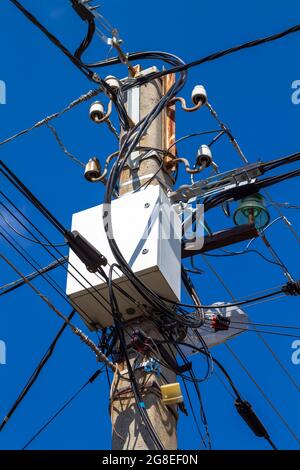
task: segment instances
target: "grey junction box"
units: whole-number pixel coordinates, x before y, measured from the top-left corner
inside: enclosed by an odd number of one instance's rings
[[[123,256],[133,271],[145,285],[158,294],[174,301],[180,301],[181,283],[181,222],[180,218],[173,208],[167,196],[162,188],[152,185],[145,189],[135,193],[128,194],[112,202],[112,225],[114,238]],[[66,292],[72,303],[90,329],[108,327],[113,324],[113,318],[111,313],[107,283],[96,273],[90,273],[74,252],[70,249]],[[72,215],[72,230],[76,230],[82,235],[101,253],[107,258],[108,264],[104,269],[107,275],[110,267],[115,261],[108,242],[103,223],[103,204]],[[138,308],[127,296],[114,289],[120,310],[125,321],[143,314],[143,310]],[[142,304],[147,305],[147,300],[141,297],[126,277],[116,267],[113,274],[113,281],[117,284],[133,298]]]

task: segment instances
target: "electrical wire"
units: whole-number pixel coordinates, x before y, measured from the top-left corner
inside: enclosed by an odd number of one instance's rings
[[[96,291],[95,287],[77,270],[73,264],[69,262],[69,267],[75,270],[83,280],[78,279],[71,270],[62,264],[62,267],[85,291],[87,288],[82,281],[87,282],[97,295],[97,298],[93,292],[88,292],[105,311],[111,316],[110,306],[107,300],[100,292]],[[2,231],[0,227],[0,232],[2,236],[10,245],[14,249],[28,262],[33,269],[36,269],[36,265],[40,268],[42,267],[28,254],[29,253],[14,240],[14,244],[9,241],[8,238],[3,235],[3,230],[7,236],[11,236],[2,226]],[[41,245],[52,258],[57,262],[60,260],[49,250],[48,245],[54,248],[60,256],[62,256],[61,252],[54,246],[50,242],[34,224],[23,214],[19,210],[5,195],[4,196],[8,201],[23,217],[48,243]],[[62,297],[71,305],[70,301],[67,297],[64,290],[51,278],[51,283],[48,275],[41,273],[43,277],[55,290]],[[81,312],[91,327],[95,327],[95,323],[78,304],[74,298],[71,303]],[[31,236],[38,240],[34,233],[19,220],[16,218],[15,214],[6,208],[14,219],[15,218],[21,226],[29,232]],[[108,306],[108,307],[101,302],[100,297]],[[27,256],[21,253],[20,249],[24,251]]]
[[[206,435],[208,442],[208,449],[210,450],[212,449],[212,445],[210,433],[207,419],[204,407],[202,396],[200,391],[199,384],[198,385],[192,366],[189,371],[189,373],[192,379],[195,389],[200,405],[201,415],[201,419],[206,431]],[[176,349],[185,364],[187,364],[188,363],[185,355],[177,342],[175,346]]]
[[[300,242],[300,237],[292,225],[284,215],[280,207],[275,204],[274,203],[273,199],[269,191],[265,189],[264,192],[267,198],[274,207],[275,209],[282,218],[282,219],[297,241],[299,244]]]
[[[252,332],[262,334],[267,334],[284,337],[296,338],[300,338],[300,335],[290,334],[273,331],[262,330],[260,329],[254,328],[256,329],[250,329],[249,327],[245,328],[242,328],[242,326],[238,327],[237,327],[230,325],[230,329],[235,330],[247,332]],[[211,332],[211,325],[208,326],[210,327],[207,327],[203,326],[202,328],[208,332],[212,333]]]
[[[56,37],[45,27],[39,22],[35,16],[31,13],[17,0],[9,0],[12,4],[18,8],[24,16],[40,30],[64,55],[66,55],[71,62],[88,78],[93,81],[96,81],[95,78],[89,68],[84,65],[79,58],[75,56],[62,44],[60,40]]]
[[[208,102],[207,101],[206,105],[210,112],[213,117],[218,123],[223,132],[227,135],[230,141],[237,152],[242,161],[247,165],[248,161],[246,157],[240,147],[237,141],[228,127],[222,122],[217,113],[210,103]]]
[[[132,83],[132,80],[129,86],[132,87],[137,85],[141,85],[148,81],[156,79],[169,74],[174,74],[179,72],[186,71],[191,68],[216,60],[231,54],[262,45],[271,42],[278,40],[292,34],[296,33],[300,31],[300,25],[298,24],[288,29],[272,35],[250,41],[218,52],[213,53],[207,56],[183,65],[179,65],[170,69],[155,73],[150,74],[148,77],[144,77],[136,79]],[[129,54],[128,58],[130,59],[133,57]],[[110,64],[111,63],[115,58],[110,60]]]
[[[11,247],[34,269],[40,268],[40,274],[47,283],[54,289],[56,293],[60,296],[67,302],[70,307],[75,306],[80,312],[84,318],[91,328],[97,327],[92,319],[81,306],[77,303],[75,299],[72,299],[72,303],[66,294],[64,289],[52,278],[48,274],[43,272],[41,267],[22,246],[18,244],[6,230],[0,227],[0,234]],[[111,314],[110,310],[106,306],[100,302],[98,298],[98,302],[101,306],[107,313]],[[69,272],[68,268],[66,268],[61,262],[61,265],[66,272]],[[29,276],[25,276],[25,279],[32,280]],[[22,279],[23,283],[22,285],[26,284],[26,281]],[[75,277],[73,278],[80,283],[80,281]],[[8,239],[8,237],[12,238],[13,242]],[[53,258],[58,262],[57,258]],[[85,288],[85,287],[82,283],[82,287]],[[106,299],[100,296],[104,300]],[[4,232],[6,235],[5,237]]]
[[[245,365],[234,351],[228,344],[229,343],[225,343],[225,346],[241,367],[252,382],[260,392],[261,394],[277,416],[287,430],[299,445],[300,443],[300,439],[291,427],[287,421],[267,395],[258,383]]]
[[[101,307],[105,309],[109,315],[111,315],[110,306],[108,300],[101,293],[96,290],[95,286],[91,284],[87,278],[69,261],[69,267],[77,273],[81,277],[82,281],[75,276],[74,273],[63,265],[63,269],[73,278],[80,284],[82,288],[88,292]],[[59,256],[63,256],[57,247],[53,246],[50,241],[28,218],[25,214],[22,213],[2,191],[0,191],[0,195],[2,195],[19,214],[38,232],[44,239],[56,252]],[[50,212],[50,222],[57,228],[56,223],[60,225],[60,229],[66,233],[67,233],[66,229],[57,221],[53,223],[52,218],[56,220]],[[48,248],[46,245],[42,245],[49,255],[57,261],[58,259]],[[38,240],[34,234],[19,220],[17,219],[19,223],[23,226],[23,228],[29,232],[31,236]],[[93,292],[87,290],[87,286],[83,284],[82,280],[91,288]],[[8,211],[13,218],[15,218],[15,214],[7,208]],[[107,304],[109,308],[106,307],[100,300],[100,298]],[[38,210],[40,210],[39,206],[40,202],[35,198],[38,204],[37,205]],[[78,309],[86,316],[81,307]],[[90,322],[91,326],[94,327],[94,321]],[[76,307],[76,301],[72,300],[73,303]],[[31,201],[30,195],[29,191],[28,199]],[[16,183],[16,187],[20,190],[20,189]],[[22,188],[21,193],[23,194]],[[49,220],[47,216],[45,217]]]
[[[74,162],[84,168],[85,168],[85,164],[72,154],[70,153],[63,143],[57,132],[57,131],[54,126],[49,124],[49,122],[47,122],[46,125],[50,130],[58,144],[61,149],[65,155],[66,155]]]
[[[241,395],[229,374],[223,365],[214,357],[213,358],[214,363],[218,366],[218,367],[221,371],[230,385],[233,391],[236,396],[238,402],[244,402]],[[268,441],[271,447],[275,450],[277,450],[276,446],[274,444],[265,428],[264,429],[266,433],[263,437]],[[199,352],[203,354],[207,354],[204,350],[200,348],[194,347],[194,345],[187,343],[182,343],[183,346],[186,346],[195,349]]]
[[[96,30],[95,21],[92,12],[89,13],[89,11],[87,8],[87,16],[83,19],[81,11],[79,7],[82,6],[78,0],[71,0],[72,5],[74,9],[82,19],[86,22],[88,27],[86,35],[76,50],[74,54],[74,55],[80,62],[84,52],[85,52],[91,43],[93,39]]]
[[[82,95],[78,98],[69,103],[63,110],[54,113],[40,120],[30,127],[22,130],[0,142],[0,146],[4,145],[17,139],[22,136],[27,134],[34,130],[47,124],[53,120],[58,118],[62,116],[71,110],[75,107],[93,98],[102,93],[102,89],[96,89],[94,90],[90,90],[86,93]]]
[[[29,447],[30,444],[45,431],[45,429],[49,427],[49,426],[67,407],[79,396],[89,384],[93,384],[96,379],[98,378],[102,371],[103,367],[101,369],[96,371],[74,394],[57,410],[54,414],[30,439],[24,446],[21,450],[24,450]]]
[[[67,258],[61,258],[57,261],[55,261],[44,267],[29,274],[29,275],[25,276],[27,279],[32,280],[41,275],[47,273],[52,270],[58,267],[63,263],[67,262]],[[24,285],[25,283],[22,278],[20,278],[10,283],[4,285],[0,287],[0,296],[4,295]]]
[[[281,290],[276,291],[253,298],[242,301],[238,301],[233,303],[224,304],[220,304],[219,307],[232,307],[244,305],[261,300],[269,298],[279,294],[283,292],[282,288]],[[215,308],[215,305],[207,305],[193,304],[183,303],[171,300],[172,299],[164,299],[165,301],[175,305],[188,308],[209,309]]]
[[[46,244],[40,241],[35,240],[23,234],[14,227],[0,211],[0,216],[2,219],[11,230],[20,237],[29,241],[32,243],[34,243],[46,246],[49,246],[64,247],[68,245],[65,243],[56,243]],[[6,205],[0,202],[0,205],[6,209],[7,210]]]
[[[199,387],[199,383],[204,381],[208,379],[212,372],[211,365],[209,374],[207,373],[205,377],[201,379],[196,378],[194,373],[191,367],[188,367],[188,370],[190,377],[184,376],[176,371],[172,370],[167,364],[166,367],[174,372],[182,378],[186,391],[187,389],[185,382],[192,382],[195,388],[195,391],[199,401],[200,411],[201,420],[204,425],[206,429],[206,435],[208,438],[208,445],[211,449],[211,442],[210,435],[206,418],[204,410],[203,405],[202,399]],[[183,361],[186,366],[190,365],[187,360],[187,359],[183,351],[177,346],[181,343],[173,339],[172,336],[167,336],[164,332],[160,332],[164,338],[164,340],[155,340],[155,343],[160,344],[166,344],[175,362],[176,362],[176,356],[171,346],[171,345],[175,345],[176,349]],[[210,365],[211,362],[211,356],[209,350],[208,350],[204,340],[201,338],[201,343],[203,348],[206,352],[206,356]],[[207,447],[205,440],[200,430],[199,426],[197,426],[198,431],[204,446]],[[192,406],[191,407],[193,416],[195,421],[197,422],[196,416]],[[155,322],[153,318],[152,319],[154,325],[159,326],[159,324]],[[156,360],[160,361],[156,356]]]
[[[283,203],[275,202],[272,204],[277,206],[289,209],[300,209],[300,205],[296,205],[286,202]]]
[[[26,284],[30,286],[33,291],[48,305],[48,307],[56,313],[56,315],[63,319],[67,324],[75,335],[79,337],[82,341],[85,344],[89,347],[96,356],[99,362],[104,362],[109,367],[113,370],[115,370],[115,366],[99,349],[93,342],[93,341],[84,334],[78,327],[74,326],[68,318],[54,306],[54,304],[33,285],[19,270],[14,264],[10,262],[6,256],[2,253],[0,253],[0,258],[8,264],[18,275],[22,277]]]
[[[63,54],[67,56],[70,61],[86,76],[89,80],[98,84],[106,94],[108,94],[113,101],[116,107],[119,117],[124,129],[127,130],[130,128],[130,125],[127,113],[124,104],[120,101],[116,95],[115,91],[103,80],[87,66],[77,57],[70,52],[61,42],[58,38],[53,35],[48,29],[39,22],[35,16],[31,13],[17,0],[10,0],[22,13],[25,17],[39,29]]]
[[[237,252],[230,252],[224,249],[221,250],[225,252],[223,253],[207,253],[206,251],[205,255],[211,257],[226,257],[237,256],[246,254],[250,254],[254,253],[261,257],[263,260],[271,264],[281,267],[281,266],[282,265],[277,262],[271,260],[265,256],[260,251],[253,249],[247,249]]]
[[[173,71],[180,72],[180,76],[171,88],[147,116],[143,118],[133,128],[129,128],[127,116],[124,110],[122,94],[130,88],[150,81],[157,77],[171,73],[172,69],[147,76],[134,79],[128,79],[121,87],[121,92],[116,95],[112,94],[113,100],[116,105],[123,128],[128,131],[123,140],[120,151],[119,157],[109,176],[105,197],[105,202],[110,204],[123,169],[129,156],[137,147],[140,140],[152,123],[165,107],[182,88],[186,80],[185,70],[191,67],[223,56],[244,49],[275,40],[300,30],[300,26],[296,26],[287,31],[230,49],[189,64],[185,64],[178,58],[170,54],[154,52],[142,53],[136,53],[135,58],[154,59],[162,60],[173,66]],[[192,314],[188,314],[181,308],[176,311],[168,305],[169,301],[158,295],[141,282],[133,272],[124,259],[113,237],[108,237],[111,249],[123,274],[127,277],[134,288],[155,309],[170,316],[175,322],[191,327],[201,326],[201,318],[194,318]],[[163,448],[146,412],[141,405],[139,388],[132,370],[130,361],[127,353],[122,321],[114,291],[115,287],[112,278],[113,267],[110,266],[110,276],[106,279],[109,288],[111,308],[115,321],[115,327],[120,341],[122,352],[127,363],[129,375],[139,412],[146,426],[155,446],[159,449]],[[79,59],[89,44],[94,33],[91,29],[75,54],[75,62],[73,55],[16,0],[11,0],[22,12],[32,22],[82,70],[91,79],[99,82],[107,93],[113,91],[90,71],[91,66],[97,67],[120,62],[121,58],[108,60],[99,64],[83,64]],[[35,206],[60,233],[64,234],[65,229],[57,220],[9,169],[1,163],[3,168],[2,173]],[[299,175],[299,170],[275,177],[271,177],[259,182],[255,187],[264,187]],[[283,292],[281,290],[253,299],[249,299],[235,305],[239,305],[265,299]],[[201,305],[198,300],[192,306],[185,304],[176,303],[177,307],[185,306],[201,310],[210,307]],[[106,222],[107,234],[112,235],[111,213],[109,209]],[[201,396],[199,395],[203,423],[205,424],[208,438],[209,434]],[[223,202],[221,196],[209,201],[211,207]],[[194,301],[197,294],[195,290],[190,289]],[[196,379],[191,371],[191,379],[196,384]],[[128,60],[132,60],[132,55],[128,54]],[[181,358],[186,361],[184,354]]]
[[[246,366],[243,362],[234,351],[226,341],[225,346],[226,348],[239,364],[252,382],[256,387],[269,405],[273,410],[293,438],[300,444],[300,440],[287,421],[279,411],[272,401],[267,395],[257,382]],[[299,386],[291,374],[283,364],[277,355],[266,340],[263,335],[258,332],[257,335],[262,342],[272,355],[274,359],[281,368],[284,373],[288,378],[293,385],[299,390]],[[219,281],[234,300],[235,297],[222,278],[211,264],[204,255],[202,257],[208,266]]]
[[[206,135],[208,135],[216,133],[216,134],[220,132],[220,129],[216,129],[218,130],[211,130],[194,133],[189,134],[179,138],[175,140],[168,149],[168,151],[179,143],[188,139],[195,137]]]
[[[108,278],[107,278],[109,290],[109,294],[112,310],[113,315],[115,322],[115,326],[120,343],[122,354],[124,355],[130,380],[138,411],[140,416],[143,421],[154,444],[159,450],[164,450],[164,447],[152,424],[150,420],[147,412],[145,408],[135,376],[132,368],[130,360],[128,355],[126,342],[123,329],[122,328],[122,323],[121,316],[119,310],[117,301],[113,291],[112,279],[113,269],[118,266],[114,264],[110,266]]]

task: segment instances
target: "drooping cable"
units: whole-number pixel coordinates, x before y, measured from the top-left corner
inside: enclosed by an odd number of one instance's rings
[[[297,435],[284,417],[273,402],[264,391],[250,372],[246,366],[240,358],[234,351],[230,345],[226,341],[225,346],[226,348],[235,359],[241,367],[269,405],[273,410],[285,427],[292,437],[300,444],[300,440]],[[270,352],[273,356],[276,361],[280,366],[291,382],[298,387],[294,379],[289,372],[282,363],[278,357],[264,337],[259,333],[257,333],[259,337]],[[234,300],[235,298],[233,294],[224,281],[217,272],[203,254],[203,258],[208,266]]]
[[[122,322],[121,317],[118,306],[117,300],[114,294],[112,280],[113,269],[118,266],[114,264],[110,268],[108,278],[109,295],[111,303],[112,310],[115,322],[115,326],[120,343],[121,350],[123,355],[124,355],[130,380],[138,411],[145,425],[154,444],[159,450],[163,450],[164,447],[153,426],[150,420],[147,412],[145,408],[135,376],[131,364],[128,354],[126,342],[122,326]]]
[[[138,84],[140,85],[148,81],[170,74],[181,72],[202,64],[213,61],[231,54],[278,40],[292,34],[296,33],[300,31],[300,25],[298,24],[288,29],[275,34],[241,44],[209,55],[205,57],[199,59],[183,65],[179,65],[168,70],[163,71],[151,74],[149,77],[144,77],[136,79],[135,82],[130,84],[130,87],[135,86]]]
[[[59,48],[61,52],[68,57],[75,66],[87,77],[92,81],[96,81],[92,72],[83,64],[79,58],[74,56],[62,43],[58,38],[53,35],[50,31],[39,22],[35,16],[31,13],[17,0],[9,0],[12,4],[16,6],[26,18],[36,26],[55,46]]]
[[[56,315],[63,319],[67,324],[75,335],[81,339],[83,343],[87,345],[89,349],[91,349],[96,356],[99,361],[105,363],[110,369],[115,370],[115,366],[99,349],[87,335],[82,332],[79,328],[72,324],[72,322],[61,312],[55,307],[53,303],[34,286],[22,273],[14,264],[10,262],[8,258],[2,253],[0,253],[0,258],[10,266],[17,274],[23,278],[23,279],[31,288],[48,306],[52,310],[56,313]]]
[[[93,384],[96,379],[98,378],[101,373],[103,368],[100,368],[102,369],[96,371],[67,401],[62,405],[48,421],[44,424],[24,446],[21,450],[24,450],[29,447],[29,446],[37,437],[41,435],[44,430],[67,408],[84,390],[89,384]]]
[[[249,402],[244,400],[241,395],[229,374],[225,368],[220,362],[220,361],[213,357],[213,360],[227,380],[236,396],[235,406],[238,412],[245,421],[252,431],[259,437],[263,437],[269,443],[273,450],[277,450],[276,446],[271,439],[269,433],[254,412]],[[182,346],[189,347],[194,350],[196,350],[202,354],[207,354],[204,349],[196,347],[194,345],[184,342],[186,343],[181,343]]]

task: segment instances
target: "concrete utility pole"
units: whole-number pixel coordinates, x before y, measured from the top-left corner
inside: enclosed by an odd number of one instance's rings
[[[154,450],[155,447],[145,425],[141,420],[137,406],[131,392],[130,383],[116,374],[111,389],[112,450]],[[151,422],[165,448],[171,450],[177,450],[177,421],[178,417],[176,405],[167,406],[162,402],[160,394],[160,385],[176,382],[176,374],[165,367],[161,365],[161,373],[159,377],[154,373],[146,373],[141,369],[135,372],[137,381],[140,387],[145,406]],[[163,158],[163,154],[156,156],[152,153],[150,157],[143,160],[135,167],[133,155],[131,167],[126,167],[121,175],[120,186],[120,194],[123,195],[147,182],[153,175],[157,173],[151,184],[159,184],[166,190],[172,186],[172,177],[160,168],[161,164],[159,159]],[[151,111],[163,95],[170,87],[174,81],[174,76],[167,76],[162,80],[158,79],[132,91],[130,97],[127,97],[127,111],[135,124]],[[165,111],[154,121],[141,141],[140,146],[166,150],[175,142],[175,108],[171,107]],[[154,339],[162,339],[162,335],[151,321],[142,316],[127,323],[131,330],[140,330]],[[139,353],[131,350],[129,354],[130,360],[133,364]],[[126,373],[127,367],[126,362],[119,364],[120,372],[124,371],[124,376],[128,378]],[[160,353],[155,354],[160,360]],[[128,343],[130,338],[126,337]]]

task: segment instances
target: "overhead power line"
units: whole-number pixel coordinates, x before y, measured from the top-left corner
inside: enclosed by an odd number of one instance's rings
[[[135,368],[140,355],[145,352],[142,346],[142,353],[137,349],[134,362],[128,348],[135,343],[133,337],[138,334],[133,328],[140,328],[140,320],[126,324],[119,306],[119,295],[126,296],[147,320],[152,322],[158,333],[169,342],[175,338],[174,351],[168,343],[169,351],[162,351],[151,336],[151,359],[157,359],[158,363],[167,369],[175,381],[176,375],[193,384],[200,406],[200,417],[206,432],[203,442],[211,449],[211,440],[199,383],[209,378],[213,370],[211,354],[198,329],[206,328],[204,310],[214,308],[216,304],[204,306],[185,270],[182,278],[193,304],[175,302],[162,297],[156,289],[144,282],[124,257],[114,236],[113,229],[111,203],[116,194],[122,196],[120,182],[129,159],[135,152],[139,154],[141,139],[146,135],[152,136],[152,123],[177,100],[183,100],[179,95],[187,81],[187,70],[234,53],[277,40],[299,31],[300,24],[285,31],[224,50],[186,64],[183,60],[172,54],[156,51],[141,52],[125,55],[121,49],[117,32],[95,12],[96,7],[90,7],[90,0],[72,0],[72,5],[79,16],[87,23],[88,31],[74,54],[17,0],[11,0],[12,4],[52,42],[87,78],[96,83],[110,97],[109,117],[113,102],[118,115],[120,126],[120,136],[111,122],[107,122],[109,128],[119,140],[119,150],[113,163],[109,156],[105,163],[106,190],[104,201],[108,207],[105,219],[105,229],[109,246],[116,263],[109,266],[109,275],[103,268],[108,261],[77,232],[70,232],[63,225],[4,163],[0,160],[0,172],[39,212],[67,240],[70,247],[91,272],[95,273],[106,286],[108,292],[107,307],[97,298],[101,295],[92,281],[81,285],[85,294],[89,293],[103,310],[109,310],[111,325],[108,332],[103,329],[99,347],[78,328],[43,294],[31,282],[39,270],[25,277],[3,253],[0,257],[21,277],[11,288],[22,282],[26,284],[64,321],[63,329],[67,326],[92,350],[98,360],[116,372],[114,379],[121,379],[115,363],[115,352],[123,369],[128,369],[123,381],[128,382],[128,392],[136,414],[140,419],[150,444],[161,451],[165,449],[165,436],[160,434],[150,417],[154,415],[144,400],[144,390]],[[236,139],[208,102],[205,89],[198,84],[197,105],[192,92],[192,99],[197,109],[205,103],[221,128],[208,147],[208,156],[198,152],[193,173],[199,173],[211,165],[217,174],[217,180],[198,181],[204,184],[196,198],[202,194],[206,210],[222,205],[225,213],[229,215],[226,204],[230,200],[235,200],[251,195],[264,188],[300,175],[300,169],[261,180],[261,175],[286,163],[299,161],[300,153],[276,161],[248,165],[230,172],[222,180],[209,148],[224,134],[228,136],[244,163],[249,163]],[[172,84],[165,83],[159,98],[149,113],[136,121],[129,117],[125,103],[125,93],[129,90],[170,74],[174,75]],[[192,366],[179,346],[179,338],[189,328],[193,328],[207,356],[207,370],[204,377],[196,377]],[[97,33],[118,51],[118,57],[91,64],[83,63],[82,57]],[[300,281],[295,282],[292,277],[280,290],[273,289],[262,295],[231,303],[220,303],[217,307],[241,306],[264,300],[269,301],[279,294],[300,295]],[[235,405],[238,412],[256,434],[267,439],[271,446],[275,447],[266,430],[253,411],[249,403],[241,399],[238,393]],[[84,165],[67,150],[54,127],[48,123],[65,112],[50,116],[0,143],[3,145],[45,124],[49,127],[63,152],[77,164]],[[121,81],[113,76],[108,80],[111,85],[94,73],[93,68],[122,63],[130,70],[131,77]],[[138,74],[132,64],[133,60],[160,60],[170,68],[161,72]],[[25,448],[74,400],[83,389],[97,377],[97,371],[55,414],[33,437],[25,446]],[[170,153],[150,147],[149,151],[158,153],[155,163],[161,163],[156,173],[153,165],[153,176],[144,184],[148,185],[162,170],[167,173],[163,157]],[[39,244],[56,259],[62,254],[30,220],[30,225],[47,243]],[[298,438],[277,409],[255,381],[242,363],[244,369],[293,436]],[[35,269],[38,264],[30,255],[26,257],[0,229],[0,235]],[[113,281],[116,268],[125,279],[130,288],[125,290]],[[108,38],[95,25],[96,16],[112,36]],[[243,180],[244,186],[232,181],[236,175],[248,176]],[[33,375],[34,381],[44,364],[44,357]],[[100,324],[87,322],[85,313],[80,311],[86,323],[98,329]],[[281,261],[273,249],[269,247],[277,264],[281,266]],[[191,169],[188,159],[175,159],[176,163],[187,161],[186,169]],[[112,393],[123,394],[118,382]],[[224,373],[234,391],[233,383],[229,375]],[[13,203],[11,215],[15,217],[14,210],[20,211]],[[177,363],[176,352],[180,355],[182,366]],[[48,281],[49,285],[60,293],[55,284]],[[129,296],[129,289],[134,289],[133,297]],[[249,179],[248,172],[251,168],[253,177]],[[144,99],[141,93],[138,108]],[[118,426],[112,415],[113,427]],[[170,174],[170,181],[175,172],[173,168]],[[276,355],[268,346],[274,357],[280,363]],[[77,274],[87,281],[76,268]],[[140,167],[136,175],[143,174]],[[79,282],[76,276],[69,271],[75,280]],[[195,109],[185,107],[186,112]],[[283,334],[272,330],[271,334]],[[202,164],[204,155],[207,165]],[[178,190],[179,198],[184,194]],[[95,174],[100,173],[100,165]],[[170,410],[166,410],[171,420]],[[29,220],[23,214],[22,219]],[[50,356],[53,351],[50,346]]]
[[[57,261],[55,261],[44,267],[26,276],[25,276],[27,280],[33,280],[37,277],[47,273],[67,262],[67,258],[61,258]],[[0,287],[0,296],[1,296],[13,291],[18,288],[22,286],[26,283],[24,279],[20,278],[8,284],[6,284]]]
[[[14,264],[10,262],[8,258],[2,253],[0,253],[0,258],[8,264],[18,275],[22,277],[26,284],[28,284],[31,288],[48,306],[52,310],[56,313],[56,315],[63,319],[71,329],[73,333],[81,339],[83,343],[87,345],[93,352],[96,356],[99,361],[105,363],[110,369],[115,370],[115,366],[102,352],[93,342],[90,338],[86,335],[77,327],[61,312],[54,306],[52,302],[35,287],[19,270]]]
[[[16,6],[20,10],[24,16],[46,35],[46,36],[55,46],[59,48],[61,52],[68,57],[75,66],[87,77],[92,81],[96,81],[95,77],[93,77],[94,74],[81,62],[79,58],[75,57],[62,43],[59,39],[55,36],[44,26],[40,23],[34,15],[30,12],[17,0],[10,0],[10,2]]]
[[[60,137],[59,136],[57,131],[54,126],[50,125],[48,121],[46,124],[52,133],[59,146],[63,152],[64,153],[73,161],[77,164],[84,168],[85,168],[85,163],[84,163],[81,161],[71,153],[68,150],[63,143]]]
[[[288,29],[272,35],[250,41],[227,49],[217,52],[211,54],[207,56],[183,65],[179,65],[170,69],[155,73],[151,74],[147,77],[138,78],[128,83],[127,87],[131,87],[136,85],[136,83],[141,84],[147,81],[156,79],[166,75],[180,72],[185,71],[189,69],[203,64],[209,62],[213,61],[231,54],[255,47],[271,42],[281,39],[289,35],[294,34],[300,31],[300,24],[298,24]],[[134,58],[129,53],[129,59]],[[104,65],[104,62],[101,63]]]
[[[273,402],[262,388],[248,369],[248,368],[235,352],[229,344],[225,341],[225,347],[235,359],[261,394],[266,401],[272,409],[287,430],[299,445],[300,444],[300,440],[298,436],[285,418],[281,413]],[[269,344],[265,339],[261,333],[257,332],[257,334],[260,339],[271,353],[278,364],[289,379],[296,387],[298,390],[298,385],[295,380],[280,360]],[[223,279],[211,264],[206,258],[203,254],[203,258],[210,269],[223,286],[225,290],[229,293],[235,301],[235,297]]]
[[[63,404],[47,422],[37,431],[34,435],[25,445],[22,449],[23,450],[24,450],[29,447],[30,444],[49,426],[67,407],[80,395],[89,384],[93,384],[96,379],[98,378],[102,371],[102,369],[100,369],[95,372],[67,401]]]

